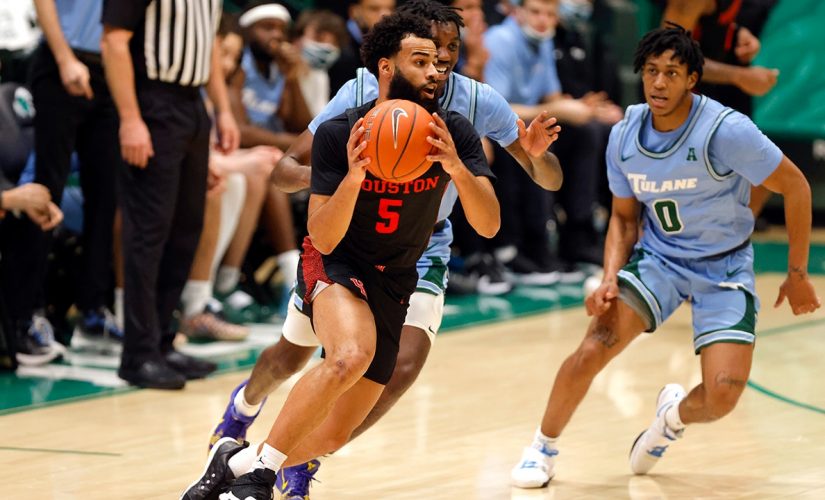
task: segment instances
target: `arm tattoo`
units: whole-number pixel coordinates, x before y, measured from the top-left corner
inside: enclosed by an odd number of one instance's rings
[[[796,275],[799,277],[803,277],[807,274],[806,269],[800,266],[790,266],[788,272],[789,275]]]
[[[746,384],[747,381],[734,378],[728,374],[724,372],[720,372],[715,379],[716,384],[720,386],[723,385],[728,385],[732,387],[743,388]]]
[[[615,332],[609,326],[601,324],[597,324],[594,328],[591,335],[600,342],[607,348],[611,348],[618,343],[619,339]]]

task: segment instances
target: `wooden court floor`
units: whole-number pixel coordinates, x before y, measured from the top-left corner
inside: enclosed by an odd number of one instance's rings
[[[825,311],[795,319],[786,307],[773,310],[780,275],[760,275],[757,287],[763,302],[752,378],[736,411],[719,423],[689,427],[683,440],[673,445],[651,476],[635,477],[628,472],[627,455],[633,439],[652,419],[658,388],[671,381],[691,386],[700,380],[699,364],[691,349],[690,315],[684,307],[656,334],[642,337],[600,375],[561,440],[556,478],[543,490],[522,490],[508,486],[509,472],[537,426],[556,369],[581,338],[587,321],[582,307],[448,333],[439,338],[418,382],[381,423],[323,463],[312,499],[473,499],[550,500],[592,498],[646,499],[825,498],[825,334]],[[0,417],[0,497],[37,499],[173,499],[202,471],[209,434],[223,410],[230,390],[248,374],[243,371],[192,383],[183,392],[141,391],[44,408]],[[287,385],[271,397],[249,437],[257,442],[265,435],[287,393]],[[825,299],[825,276],[815,278],[819,295]]]

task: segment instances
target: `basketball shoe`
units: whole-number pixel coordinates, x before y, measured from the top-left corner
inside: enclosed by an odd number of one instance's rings
[[[180,498],[184,500],[216,500],[221,491],[234,477],[229,464],[229,459],[243,449],[249,446],[248,441],[241,444],[231,438],[223,438],[216,443],[209,453],[205,469],[201,477],[189,486]]]
[[[679,403],[686,395],[684,388],[678,384],[667,384],[660,392],[657,399],[657,407],[656,416],[648,429],[642,432],[633,443],[630,453],[630,466],[633,474],[645,474],[649,472],[662,456],[669,446],[683,435],[685,429],[673,430],[666,424],[665,414],[669,408]]]
[[[290,467],[284,467],[277,473],[275,486],[281,494],[281,500],[309,500],[309,491],[311,483],[320,466],[320,461],[313,459],[306,463]]]
[[[246,386],[248,380],[244,380],[241,384],[234,389],[230,396],[229,402],[221,420],[214,430],[210,439],[209,450],[221,439],[225,437],[230,437],[242,442],[245,438],[247,430],[259,414],[267,398],[263,400],[257,413],[251,416],[246,416],[237,411],[234,403],[236,395]]]
[[[558,450],[554,448],[549,448],[534,441],[532,445],[524,449],[521,459],[517,465],[511,470],[511,485],[523,488],[541,488],[547,485],[554,476],[554,466],[555,458],[558,454]]]
[[[252,471],[242,475],[233,482],[229,486],[225,492],[220,494],[218,500],[274,500],[274,494],[273,490],[276,478],[276,473],[270,469],[262,468],[257,468]]]
[[[124,335],[122,330],[117,324],[115,316],[105,306],[100,308],[84,311],[83,316],[74,329],[71,340],[71,347],[78,350],[91,349],[117,354],[121,353]]]

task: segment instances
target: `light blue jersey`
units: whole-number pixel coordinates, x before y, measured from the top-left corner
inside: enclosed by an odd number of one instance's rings
[[[518,139],[517,116],[503,97],[490,86],[456,73],[451,72],[439,102],[443,109],[458,112],[467,118],[481,137],[487,137],[497,142],[503,147],[507,147]],[[458,198],[457,190],[451,182],[442,200],[438,216],[438,221],[447,221],[443,228],[433,234],[428,247],[417,264],[420,279],[417,289],[434,293],[439,289],[443,292],[446,285],[446,266],[450,256],[450,245],[452,241],[452,231],[447,218],[451,212]],[[308,126],[309,131],[314,134],[321,123],[344,112],[348,109],[359,106],[378,97],[378,83],[375,77],[364,68],[358,68],[355,78],[345,83],[320,114],[316,116]],[[435,265],[440,267],[440,272],[436,272]]]
[[[484,44],[489,53],[489,57],[484,69],[484,79],[510,103],[528,105],[537,105],[547,96],[562,91],[556,68],[553,39],[549,39],[537,44],[528,41],[517,21],[509,16],[504,22],[489,29],[484,35]]]
[[[101,20],[102,14],[103,0],[55,0],[56,7],[61,28],[68,45],[72,48],[88,52],[100,53],[100,43],[103,29]]]
[[[636,199],[643,204],[642,236],[631,259],[618,273],[621,299],[647,321],[648,331],[656,330],[683,302],[690,302],[692,309],[695,353],[714,343],[754,343],[759,302],[754,289],[753,252],[749,239],[753,226],[753,217],[748,205],[751,185],[761,184],[779,165],[783,154],[748,118],[706,97],[693,95],[691,113],[684,123],[674,131],[662,133],[653,129],[649,108],[646,104],[629,106],[623,121],[613,127],[607,149],[608,176],[611,190],[616,197]]]
[[[642,246],[661,255],[682,258],[701,258],[726,252],[738,246],[748,239],[753,229],[753,215],[748,206],[751,185],[759,185],[774,171],[781,161],[782,153],[747,117],[704,96],[694,96],[690,116],[680,128],[667,134],[653,130],[649,107],[645,104],[629,106],[624,119],[612,128],[606,155],[610,188],[616,197],[635,198],[644,205]]]
[[[251,122],[256,125],[277,132],[284,130],[277,114],[284,90],[285,80],[274,61],[270,66],[270,78],[265,78],[259,73],[252,51],[247,47],[244,51],[241,62],[241,66],[245,75],[245,80],[242,92],[242,103]]]

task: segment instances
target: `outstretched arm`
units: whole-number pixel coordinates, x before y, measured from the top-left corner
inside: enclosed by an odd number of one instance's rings
[[[561,188],[563,176],[557,156],[547,150],[551,144],[557,140],[561,127],[557,125],[555,117],[550,117],[546,112],[542,112],[531,122],[530,126],[525,128],[523,120],[518,119],[519,139],[505,148],[518,162],[536,184],[547,190],[556,191]]]
[[[775,304],[776,308],[787,298],[795,315],[812,312],[820,307],[820,301],[808,276],[808,264],[812,217],[811,193],[809,184],[802,173],[791,160],[784,155],[779,165],[773,173],[763,182],[764,187],[784,196],[785,216],[789,242],[788,261],[788,276],[780,287],[779,295]]]

